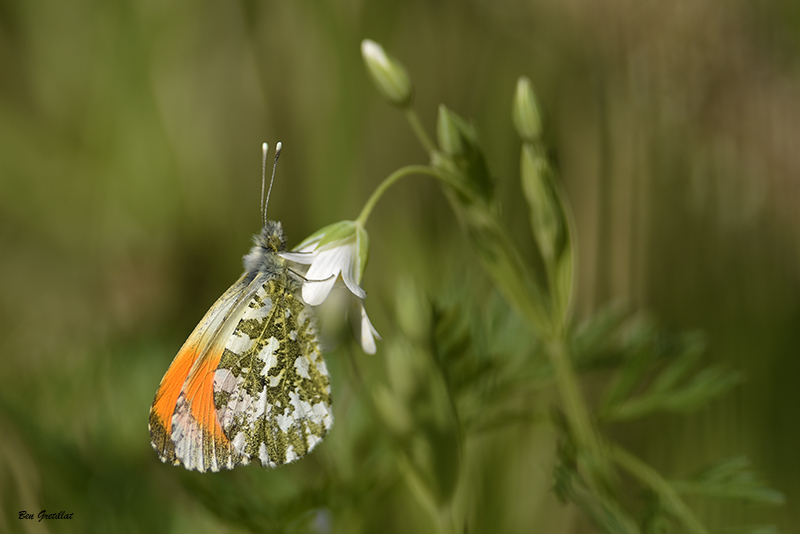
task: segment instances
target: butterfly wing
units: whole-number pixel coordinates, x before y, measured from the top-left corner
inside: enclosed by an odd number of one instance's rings
[[[234,461],[229,440],[225,437],[213,409],[212,388],[213,373],[222,355],[225,343],[236,325],[248,301],[263,281],[249,280],[244,274],[212,306],[183,345],[162,379],[150,411],[149,424],[152,444],[162,461],[177,465],[181,463],[189,469],[204,471],[208,469],[217,470],[220,466],[233,467]]]
[[[309,307],[278,277],[272,277],[254,294],[226,345],[214,377],[214,402],[222,428],[232,442],[234,455],[260,459],[263,466],[276,466],[291,462],[305,455],[319,443],[333,423],[329,377],[316,336],[313,318]]]

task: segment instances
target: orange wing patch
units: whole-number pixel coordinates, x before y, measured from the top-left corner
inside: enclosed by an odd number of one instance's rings
[[[214,406],[214,391],[213,387],[214,375],[222,356],[222,350],[218,350],[213,354],[207,354],[198,362],[197,367],[187,382],[184,393],[190,408],[190,413],[204,431],[215,436],[220,436],[227,441],[218,420]]]
[[[243,275],[215,303],[200,322],[178,353],[163,378],[156,394],[150,413],[149,422],[152,444],[162,461],[202,471],[209,469],[216,470],[231,462],[231,446],[218,421],[214,404],[213,377],[221,357],[225,341],[238,321],[242,303],[246,303],[251,292]]]
[[[151,411],[151,424],[154,417],[158,419],[168,436],[171,432],[172,424],[172,416],[179,396],[190,371],[198,356],[197,347],[186,347],[179,352],[165,374],[158,389]]]
[[[197,360],[176,400],[174,411],[171,439],[174,449],[175,459],[189,469],[196,469],[202,472],[208,470],[217,471],[221,468],[232,468],[234,464],[243,463],[241,459],[233,453],[232,445],[220,425],[214,403],[214,376],[222,355],[222,347],[216,346],[204,354]]]

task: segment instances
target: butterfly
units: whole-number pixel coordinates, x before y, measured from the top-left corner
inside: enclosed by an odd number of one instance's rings
[[[264,467],[274,467],[297,460],[312,450],[322,439],[333,424],[330,381],[317,336],[313,313],[300,294],[303,279],[279,253],[286,251],[286,239],[280,222],[267,220],[262,181],[263,228],[254,238],[254,245],[244,259],[244,273],[211,307],[181,348],[161,381],[150,411],[149,424],[152,445],[162,461],[201,472],[232,468],[258,458]],[[276,164],[281,148],[278,142],[275,159]]]

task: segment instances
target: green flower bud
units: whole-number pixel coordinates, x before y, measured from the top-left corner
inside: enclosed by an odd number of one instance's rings
[[[439,145],[443,152],[448,155],[453,156],[462,154],[464,150],[464,145],[462,141],[462,135],[457,123],[454,121],[454,116],[444,105],[440,105],[437,121],[437,134]]]
[[[530,214],[532,230],[544,258],[548,262],[552,262],[556,257],[563,228],[558,205],[550,181],[549,170],[546,159],[535,149],[530,144],[525,144],[522,151],[521,164],[521,178],[523,192],[530,207]]]
[[[361,44],[362,56],[370,76],[381,94],[390,104],[403,108],[407,107],[410,103],[412,95],[412,85],[405,69],[397,60],[387,55],[381,46],[373,41],[366,39]]]
[[[536,99],[529,79],[525,77],[520,77],[517,84],[516,91],[513,104],[512,117],[514,125],[520,137],[525,141],[533,142],[539,139],[541,135],[542,129],[541,117]]]

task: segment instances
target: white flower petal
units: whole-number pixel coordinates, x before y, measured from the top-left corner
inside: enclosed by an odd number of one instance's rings
[[[317,251],[317,256],[311,266],[307,274],[307,278],[311,281],[317,281],[326,279],[332,275],[336,278],[342,270],[342,266],[347,265],[350,255],[345,247],[332,247]]]
[[[317,255],[312,252],[281,252],[277,254],[283,258],[290,261],[297,263],[311,265],[315,259]]]
[[[302,296],[304,301],[308,304],[314,306],[321,304],[328,296],[336,281],[336,277],[334,275],[330,275],[327,279],[321,280],[312,280],[307,275],[308,280],[303,283],[302,290]]]
[[[295,247],[292,252],[297,252],[301,253],[312,252],[316,249],[321,239],[321,236],[317,236],[312,239],[308,239],[302,242]]]
[[[371,323],[368,317],[365,309],[363,305],[363,301],[359,299],[357,303],[359,317],[354,325],[357,331],[356,336],[360,341],[363,351],[368,354],[375,354],[377,347],[376,348],[375,337],[381,339],[379,335]]]
[[[358,298],[364,300],[367,295],[365,291],[358,284],[353,278],[349,270],[342,270],[342,278],[346,286],[350,291],[354,295]]]

